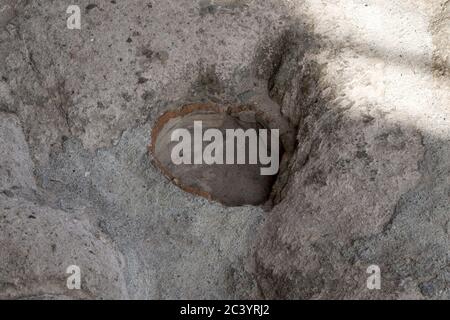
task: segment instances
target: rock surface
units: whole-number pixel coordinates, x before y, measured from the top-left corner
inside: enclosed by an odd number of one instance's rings
[[[189,105],[177,110],[164,114],[157,122],[152,132],[152,143],[150,149],[156,166],[160,168],[172,181],[184,190],[211,200],[217,201],[227,206],[262,205],[269,200],[273,184],[275,180],[279,161],[279,145],[273,155],[270,147],[271,135],[257,119],[256,114],[249,110],[243,110],[234,116],[231,114],[233,107],[221,109],[220,106],[208,105]],[[180,137],[180,142],[171,141],[172,134],[178,130],[188,130],[189,136]],[[270,163],[264,165],[260,162],[259,149],[266,148]],[[243,132],[250,132],[248,138],[239,139],[226,132],[230,130],[235,133],[239,130]],[[195,164],[195,144],[200,147],[201,164]],[[200,138],[199,142],[195,142],[196,136],[194,125],[196,121],[200,124]],[[258,141],[260,129],[266,130],[265,138],[268,144]],[[218,129],[219,137],[213,136],[206,138],[208,129]],[[263,168],[271,167],[273,162],[274,174],[261,174]],[[179,156],[188,163],[173,163],[174,154]],[[244,158],[243,163],[238,164],[238,155],[241,151]],[[250,157],[249,147],[251,143],[255,148]],[[249,158],[255,157],[253,164],[249,164]],[[211,155],[211,159],[205,158],[204,154]],[[231,161],[227,158],[228,154],[233,155]],[[189,146],[190,153],[186,150],[185,146]]]
[[[188,298],[374,298],[450,299],[450,157],[449,2],[444,0],[383,0],[367,1],[267,0],[79,1],[82,17],[82,30],[66,29],[68,1],[0,1],[0,249],[0,298]],[[287,129],[282,138],[286,151],[281,166],[282,170],[273,189],[273,207],[269,209],[255,206],[226,207],[177,189],[152,163],[148,151],[153,125],[164,112],[191,103],[202,103],[247,104],[273,116],[270,126]],[[81,266],[82,291],[67,290],[65,269],[72,264]],[[382,290],[367,290],[367,266],[381,266]]]

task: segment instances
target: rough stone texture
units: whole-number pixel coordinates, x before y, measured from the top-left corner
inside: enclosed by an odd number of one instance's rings
[[[9,298],[303,298],[450,298],[449,235],[450,160],[449,1],[440,0],[334,0],[259,0],[79,1],[82,11],[82,30],[66,29],[66,9],[71,1],[0,1],[0,297]],[[281,173],[273,191],[273,209],[266,211],[259,207],[225,207],[184,192],[168,181],[152,163],[147,150],[152,126],[163,112],[191,102],[203,102],[251,104],[273,117],[271,127],[290,128],[282,138],[286,150]],[[84,289],[80,292],[67,291],[65,268],[75,260],[82,268]],[[373,263],[382,267],[382,290],[366,290],[366,268]]]
[[[68,213],[21,199],[11,199],[4,195],[0,195],[0,216],[2,220],[0,227],[0,242],[2,246],[0,265],[0,298],[18,298],[22,299],[43,298],[49,295],[57,299],[71,298],[80,299],[124,299],[128,298],[126,285],[122,271],[123,264],[122,257],[115,251],[114,247],[100,231],[94,230],[87,220],[78,220],[84,212]],[[66,268],[72,265],[80,266],[82,275],[81,290],[69,290],[66,286],[67,277]]]
[[[109,239],[97,229],[93,228],[89,222],[89,213],[84,209],[75,210],[70,213],[46,206],[42,200],[46,195],[38,194],[32,172],[32,163],[28,153],[28,148],[16,117],[10,114],[1,113],[0,124],[0,151],[2,155],[0,166],[2,177],[0,188],[0,242],[1,246],[0,273],[0,299],[15,298],[25,299],[42,298],[47,299],[84,298],[128,298],[127,290],[122,271],[123,259]],[[79,265],[83,273],[82,290],[69,291],[66,286],[66,269],[71,265]]]
[[[430,32],[430,21],[448,21],[448,16],[441,16],[448,3],[425,4],[425,2],[379,1],[371,4],[344,1],[332,3],[316,1],[298,9],[304,14],[323,12],[316,20],[313,38],[309,48],[302,52],[294,49],[301,45],[302,35],[296,35],[289,45],[295,48],[288,52],[272,82],[271,96],[279,102],[284,113],[299,124],[299,146],[290,164],[290,176],[282,200],[272,211],[260,231],[260,241],[255,252],[256,271],[263,297],[271,298],[449,298],[449,179],[449,111],[447,61],[433,56],[448,55],[448,37],[444,41],[440,31]],[[382,291],[370,291],[365,288],[366,268],[372,264],[380,265],[383,274]],[[407,26],[405,21],[414,21],[414,29]],[[436,59],[440,63],[436,71]]]
[[[1,156],[0,161],[0,190],[5,190],[2,192],[7,192],[12,193],[12,190],[17,190],[28,189],[35,190],[36,186],[33,174],[33,166],[26,141],[22,131],[20,127],[20,123],[17,117],[11,114],[0,112],[0,141],[3,141],[0,145],[0,152]]]
[[[5,1],[0,9],[0,27],[3,28],[8,24],[11,19],[13,19],[15,14],[14,9],[14,5],[13,1]]]

